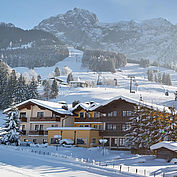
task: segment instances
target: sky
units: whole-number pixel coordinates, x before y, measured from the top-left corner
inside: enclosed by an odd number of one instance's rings
[[[96,14],[100,22],[111,22],[109,23],[127,20],[131,20],[140,21],[145,19],[156,18],[160,17],[165,18],[174,24],[177,24],[177,0],[0,0],[0,22],[12,23],[16,26],[25,29],[30,29],[39,24],[43,20],[52,16],[55,16],[59,14],[64,13],[76,7],[79,8],[86,9]]]

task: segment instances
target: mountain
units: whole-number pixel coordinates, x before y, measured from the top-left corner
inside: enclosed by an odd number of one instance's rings
[[[168,21],[166,19],[160,18],[151,19],[140,22],[130,21],[122,21],[115,23],[101,23],[95,14],[83,9],[74,8],[74,9],[62,14],[46,19],[39,23],[40,24],[34,28],[50,32],[66,43],[84,48],[91,49],[100,49],[113,51],[118,52],[125,54],[128,59],[139,60],[142,58],[150,59],[152,61],[157,61],[165,63],[171,61],[177,61],[177,26],[172,24]]]
[[[62,60],[67,57],[69,53],[67,48],[66,47],[63,42],[62,42],[57,38],[53,35],[47,32],[39,30],[24,30],[16,27],[12,24],[10,24],[0,23],[0,59],[1,59],[5,62],[12,67],[22,66],[26,66],[27,67],[32,68],[36,66],[51,66],[56,64],[57,62]]]

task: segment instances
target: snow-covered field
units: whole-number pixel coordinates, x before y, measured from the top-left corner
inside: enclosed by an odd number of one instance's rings
[[[164,175],[173,177],[171,176],[177,175],[177,165],[167,163],[163,160],[158,160],[154,159],[154,156],[147,156],[133,155],[129,153],[131,152],[105,150],[105,155],[103,156],[102,152],[102,148],[87,148],[69,147],[71,148],[63,147],[58,147],[58,150],[54,147],[49,147],[45,148],[39,147],[22,147],[6,146],[0,145],[0,169],[1,167],[0,175],[5,177],[13,175],[14,177],[25,176],[34,176],[32,177],[41,176],[99,176],[106,176],[113,177],[118,176],[122,177],[135,176],[155,176],[159,177]],[[120,170],[120,165],[121,167],[121,173]]]

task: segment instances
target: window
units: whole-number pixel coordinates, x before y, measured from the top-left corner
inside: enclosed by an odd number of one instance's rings
[[[120,147],[124,147],[125,145],[125,138],[119,138],[119,145]]]
[[[117,116],[117,111],[113,111],[113,115],[114,117]]]
[[[40,130],[43,130],[43,125],[40,125]]]
[[[107,129],[110,130],[116,130],[117,128],[116,124],[107,124]]]
[[[20,114],[20,118],[26,118],[26,112],[21,112]]]
[[[53,144],[59,144],[60,139],[58,138],[51,138],[50,143]]]
[[[103,125],[99,125],[99,130],[103,130]]]
[[[108,113],[108,116],[111,117],[113,116],[113,112]]]
[[[26,139],[24,139],[24,142],[28,142],[28,140]]]
[[[79,125],[79,127],[83,127],[83,125]]]
[[[89,125],[85,125],[85,127],[89,127]]]
[[[37,112],[37,117],[39,118],[44,117],[44,112]]]
[[[25,125],[22,125],[22,130],[25,130]]]
[[[113,127],[112,124],[107,124],[107,128],[108,130],[112,130]]]
[[[94,144],[96,144],[96,138],[92,138],[92,139],[91,143]]]
[[[39,125],[35,125],[35,129],[36,131],[39,130]]]
[[[89,118],[89,113],[87,112],[85,112],[85,118]]]
[[[127,116],[132,116],[132,111],[127,111]]]
[[[98,127],[97,125],[93,125],[93,126],[96,130]]]
[[[123,111],[122,114],[123,117],[127,116],[127,111]]]
[[[99,113],[95,112],[94,113],[94,118],[98,118],[99,117]]]
[[[54,113],[52,113],[52,117],[60,117],[58,114]]]
[[[117,128],[116,124],[113,124],[113,128],[112,126],[113,130],[116,130],[117,129],[116,126]]]
[[[86,145],[87,143],[87,138],[77,138],[77,142],[76,140],[77,144],[79,144]]]
[[[84,118],[84,112],[80,112],[80,118]]]

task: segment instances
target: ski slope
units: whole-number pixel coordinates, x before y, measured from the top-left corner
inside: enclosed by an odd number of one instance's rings
[[[81,60],[83,53],[80,51],[69,47],[70,52],[70,56],[62,61],[57,63],[54,67],[48,67],[34,68],[35,72],[41,75],[43,79],[51,77],[49,76],[54,70],[57,65],[61,71],[64,66],[68,66],[72,71],[75,80],[79,79],[85,81],[94,81],[96,84],[99,74],[102,80],[108,79],[117,79],[118,83],[118,86],[108,86],[104,85],[100,86],[96,86],[93,88],[71,88],[66,86],[62,86],[59,89],[59,95],[56,99],[51,101],[56,101],[63,100],[71,103],[75,100],[80,100],[81,102],[90,101],[102,102],[110,99],[117,96],[127,96],[134,99],[139,100],[140,96],[142,96],[144,101],[149,103],[158,104],[166,106],[170,106],[175,105],[177,109],[177,102],[174,101],[174,93],[177,89],[177,73],[174,71],[166,68],[150,66],[149,68],[142,68],[138,66],[140,65],[128,63],[125,67],[120,68],[116,73],[105,72],[99,73],[90,71],[86,68],[82,68]],[[148,81],[147,78],[147,73],[146,75],[148,69],[153,70],[159,70],[162,74],[165,72],[170,74],[172,80],[173,86],[168,86]],[[135,82],[133,82],[133,89],[136,93],[130,93],[129,89],[130,81],[130,75],[135,77],[136,82],[138,85],[138,87],[135,86]],[[15,70],[20,73],[29,72],[28,68],[17,67]],[[66,80],[67,76],[61,75],[60,77],[64,80]],[[169,92],[169,96],[165,96],[165,92],[167,89]]]

